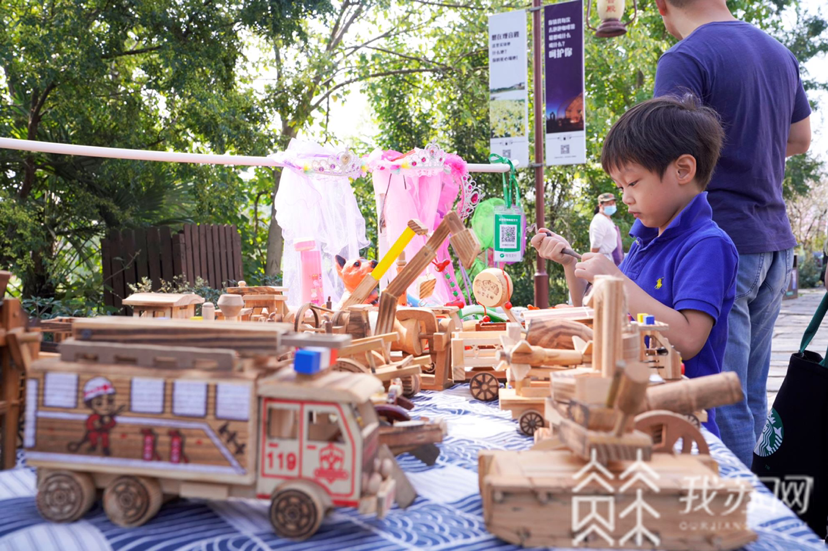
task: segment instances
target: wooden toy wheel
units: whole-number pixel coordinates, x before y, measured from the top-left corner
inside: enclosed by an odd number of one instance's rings
[[[333,367],[334,370],[339,371],[355,373],[366,373],[370,371],[360,363],[354,360],[347,358],[341,358],[336,361]]]
[[[519,428],[522,433],[527,436],[534,436],[535,432],[544,426],[545,422],[543,416],[538,412],[534,410],[528,410],[521,414],[519,421]]]
[[[470,382],[470,391],[473,398],[481,401],[488,402],[494,401],[498,398],[499,382],[493,374],[488,372],[474,374]]]
[[[402,377],[401,379],[403,392],[403,396],[408,397],[412,397],[419,393],[421,386],[421,379],[419,375],[412,375],[410,376]]]
[[[91,477],[87,474],[68,471],[55,471],[49,473],[40,481],[36,498],[36,505],[41,515],[47,520],[54,522],[73,522],[79,519],[89,510],[96,498],[95,488]]]
[[[305,303],[297,311],[294,318],[294,332],[301,332],[305,325],[306,327],[315,329],[320,327],[321,321],[318,313],[316,309],[312,307],[312,303]],[[312,325],[304,320],[309,312],[313,314],[313,320]]]
[[[436,370],[435,363],[431,362],[427,365],[425,365],[421,367],[422,373],[431,375],[435,374]]]
[[[141,526],[155,516],[161,505],[163,496],[159,484],[156,480],[143,477],[129,476],[121,476],[112,481],[105,489],[103,499],[103,506],[108,518],[115,524],[126,528]]]
[[[635,420],[635,429],[651,436],[653,440],[653,453],[673,453],[678,440],[682,440],[681,454],[689,454],[692,450],[692,444],[696,443],[700,454],[709,455],[709,448],[700,431],[684,416],[667,410],[655,410],[638,415]]]
[[[275,531],[279,536],[296,540],[304,540],[315,534],[321,524],[324,514],[324,510],[321,500],[313,493],[294,488],[290,488],[276,493],[271,503],[270,512],[270,519]]]

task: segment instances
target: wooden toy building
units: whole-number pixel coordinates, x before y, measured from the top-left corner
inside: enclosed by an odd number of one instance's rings
[[[731,373],[681,380],[678,366],[668,365],[673,352],[660,350],[667,342],[660,336],[663,326],[645,329],[627,318],[621,278],[597,278],[592,298],[595,315],[590,367],[578,367],[552,374],[546,384],[545,408],[540,420],[547,427],[533,426],[536,442],[532,451],[481,451],[479,458],[479,479],[487,530],[509,542],[525,546],[624,548],[653,548],[673,550],[717,550],[738,548],[754,540],[756,536],[747,526],[747,507],[753,487],[745,480],[722,478],[696,423],[700,410],[732,403],[742,398],[740,382]],[[502,357],[523,389],[533,370],[564,357],[521,341],[517,344],[505,343]],[[653,374],[661,373],[659,384],[650,386]],[[643,336],[649,336],[645,349]]]

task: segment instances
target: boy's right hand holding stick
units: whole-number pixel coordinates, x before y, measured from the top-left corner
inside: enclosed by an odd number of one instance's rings
[[[575,253],[566,239],[546,228],[541,228],[531,240],[531,244],[538,252],[539,256],[557,262],[563,266],[573,305],[581,306],[586,287],[586,282],[593,282],[595,275],[607,275],[624,276],[615,264],[600,253],[586,253],[582,256]]]
[[[713,318],[702,312],[691,310],[677,311],[661,303],[649,295],[627,276],[610,260],[600,253],[585,253],[580,261],[564,250],[571,250],[571,246],[565,238],[545,228],[541,228],[531,240],[531,244],[542,258],[557,262],[563,266],[573,306],[582,306],[587,282],[593,282],[595,275],[613,275],[624,279],[630,311],[634,314],[645,312],[654,314],[656,318],[667,323],[671,327],[665,334],[675,348],[679,350],[685,360],[695,356],[707,340],[713,324]]]

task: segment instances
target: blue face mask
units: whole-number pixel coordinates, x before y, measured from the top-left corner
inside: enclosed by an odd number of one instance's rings
[[[612,216],[616,211],[617,210],[615,205],[610,205],[612,206],[608,206],[604,207],[604,214],[609,215],[607,216]]]

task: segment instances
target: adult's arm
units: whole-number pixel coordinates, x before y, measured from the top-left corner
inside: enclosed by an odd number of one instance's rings
[[[810,147],[811,139],[810,115],[802,120],[791,125],[789,135],[786,146],[786,157],[802,154],[806,153]]]
[[[811,131],[810,120],[811,108],[800,77],[798,79],[796,93],[794,99],[793,111],[791,115],[791,125],[789,134],[786,145],[786,157],[799,154],[803,154],[807,152],[809,148],[811,140]],[[799,70],[798,63],[794,57],[794,61],[798,74]]]

